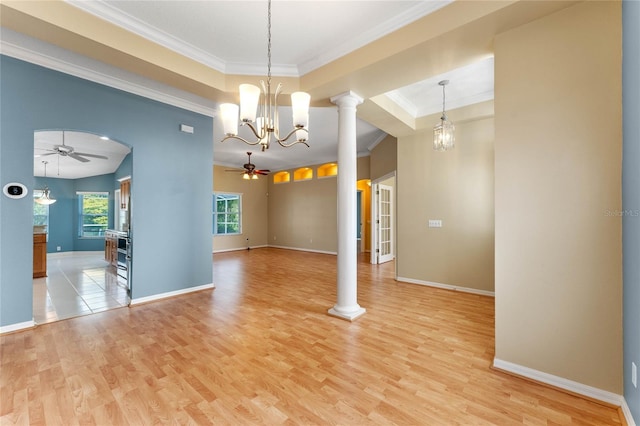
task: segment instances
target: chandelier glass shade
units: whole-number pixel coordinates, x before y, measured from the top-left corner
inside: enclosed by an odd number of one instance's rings
[[[445,87],[449,82],[449,80],[444,80],[437,83],[442,86],[443,94],[443,109],[440,121],[434,128],[433,133],[433,149],[437,151],[446,151],[454,148],[455,144],[455,126],[447,117],[445,109]]]
[[[293,115],[292,128],[283,134],[280,130],[278,107],[278,98],[282,89],[282,85],[278,84],[273,94],[271,90],[271,0],[268,0],[268,43],[267,82],[260,81],[261,87],[250,84],[243,84],[239,85],[240,105],[226,103],[220,104],[219,109],[225,135],[222,142],[228,139],[238,139],[250,145],[260,145],[263,151],[269,148],[272,139],[285,148],[300,143],[309,146],[307,142],[308,134],[310,95],[304,92],[295,92],[291,94],[291,104]],[[255,139],[248,140],[238,135],[238,124],[249,127]]]

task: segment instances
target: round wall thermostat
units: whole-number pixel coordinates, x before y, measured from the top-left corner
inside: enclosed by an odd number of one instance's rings
[[[8,197],[14,199],[19,199],[24,197],[27,195],[28,191],[27,187],[23,184],[14,182],[12,182],[5,185],[3,189],[4,194]]]

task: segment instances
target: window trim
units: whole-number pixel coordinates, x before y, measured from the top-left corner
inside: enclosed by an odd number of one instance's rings
[[[93,216],[106,216],[107,220],[107,224],[105,230],[110,226],[108,225],[109,219],[109,215],[110,191],[76,191],[77,209],[77,217],[78,221],[77,232],[77,239],[103,239],[105,234],[101,235],[91,236],[84,235],[83,219],[85,215],[83,212],[83,205],[80,197],[86,195],[106,195],[107,203],[107,213],[104,215],[90,215]]]
[[[212,233],[214,237],[235,236],[242,235],[243,223],[243,193],[228,192],[218,191],[213,191],[212,208]],[[217,233],[218,226],[217,217],[218,219],[217,202],[217,196],[226,196],[236,196],[239,201],[239,210],[237,213],[239,217],[238,222],[238,232],[228,233]],[[227,211],[219,213],[223,214],[230,214],[227,209]]]

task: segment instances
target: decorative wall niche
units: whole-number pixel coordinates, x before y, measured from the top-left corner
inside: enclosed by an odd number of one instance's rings
[[[282,171],[274,174],[273,175],[273,182],[277,184],[280,183],[288,183],[290,180],[290,173],[286,171]]]
[[[298,169],[294,171],[294,181],[301,181],[313,179],[313,168],[304,167]]]
[[[317,172],[318,178],[321,178],[337,176],[338,172],[338,165],[335,163],[328,163],[323,165],[319,166]]]

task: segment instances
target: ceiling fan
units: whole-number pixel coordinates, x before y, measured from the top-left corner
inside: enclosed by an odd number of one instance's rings
[[[43,149],[50,152],[42,154],[37,154],[33,157],[40,157],[52,155],[59,155],[65,157],[69,157],[81,162],[85,163],[90,161],[90,159],[85,157],[100,159],[109,159],[106,156],[87,153],[79,152],[75,151],[72,146],[65,145],[65,133],[63,130],[62,135],[62,145],[56,145],[51,149]]]
[[[248,158],[248,162],[243,165],[243,170],[237,171],[239,170],[225,170],[228,172],[239,172],[243,173],[243,179],[258,179],[258,175],[267,175],[271,171],[266,169],[264,170],[260,170],[256,169],[254,164],[252,164],[250,158],[252,153],[247,151]]]

